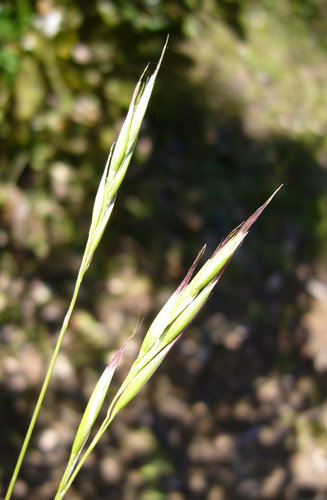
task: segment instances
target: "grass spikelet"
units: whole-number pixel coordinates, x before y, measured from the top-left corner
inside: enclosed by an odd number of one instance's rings
[[[116,414],[141,388],[145,384],[137,382],[137,377],[142,373],[147,374],[140,377],[140,382],[143,377],[147,380],[152,374],[160,363],[162,359],[161,353],[168,348],[167,352],[175,340],[185,329],[204,305],[236,251],[244,240],[250,228],[280,188],[278,188],[268,200],[242,224],[228,236],[223,241],[217,248],[209,259],[191,280],[192,275],[204,250],[202,249],[182,282],[155,319],[145,337],[138,356],[110,408],[108,414]]]
[[[204,252],[205,246],[199,253],[194,262],[179,286],[161,310],[151,325],[141,345],[139,353],[123,383],[118,390],[109,407],[106,417],[101,425],[99,430],[72,474],[58,498],[63,498],[86,459],[93,449],[116,415],[139,391],[153,374],[172,347],[195,317],[206,302],[236,251],[242,243],[254,223],[281,187],[281,185],[261,207],[256,210],[246,221],[233,231],[221,242],[208,260],[192,278],[200,259]]]
[[[112,378],[122,354],[126,348],[127,342],[124,343],[114,356],[103,372],[96,385],[90,397],[76,433],[72,447],[70,457],[64,473],[61,480],[58,491],[60,492],[65,486],[73,470],[89,436],[91,430],[103,405],[104,400],[107,394]]]

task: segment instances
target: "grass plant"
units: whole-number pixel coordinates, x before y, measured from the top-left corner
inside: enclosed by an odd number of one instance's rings
[[[107,225],[114,206],[118,190],[124,178],[134,150],[141,125],[153,90],[154,84],[168,43],[167,39],[157,66],[150,78],[144,81],[145,70],[137,84],[124,122],[116,143],[111,148],[96,195],[88,237],[75,285],[71,301],[64,319],[49,365],[23,444],[4,500],[10,499],[27,449],[52,375],[53,371],[77,298],[83,279]]]
[[[92,427],[105,399],[113,373],[126,344],[122,346],[103,373],[94,390],[89,401],[74,440],[69,460],[56,495],[55,500],[63,498],[86,460],[119,411],[135,396],[153,374],[174,344],[204,305],[236,251],[242,243],[252,225],[257,219],[280,188],[280,186],[261,207],[257,209],[248,219],[226,237],[218,246],[212,255],[196,274],[192,277],[200,259],[204,253],[206,247],[202,248],[182,282],[163,307],[151,325],[140,348],[139,353],[128,374],[117,392],[108,408],[107,413],[100,427],[78,464],[78,459],[83,449]]]
[[[146,334],[136,359],[132,365],[129,372],[109,405],[105,417],[85,451],[87,441],[106,398],[110,383],[119,360],[126,346],[126,341],[121,347],[103,372],[89,400],[74,439],[69,459],[54,500],[63,498],[86,460],[119,411],[134,397],[152,375],[169,351],[204,305],[236,251],[242,243],[251,227],[280,188],[278,188],[263,205],[258,208],[250,217],[223,240],[202,267],[194,274],[206,247],[201,250],[182,282],[163,307],[151,325]],[[166,42],[156,69],[149,79],[144,82],[144,72],[136,86],[128,112],[117,141],[112,147],[96,194],[88,237],[70,305],[64,319],[42,388],[4,500],[10,498],[50,381],[54,366],[75,305],[81,284],[106,227],[114,206],[118,190],[125,175],[133,153],[140,128],[168,42]]]

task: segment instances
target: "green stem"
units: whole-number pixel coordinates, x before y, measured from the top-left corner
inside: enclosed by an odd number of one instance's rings
[[[63,491],[69,480],[71,476],[77,461],[79,457],[79,453],[77,456],[71,456],[68,463],[64,473],[61,479],[59,487],[57,491],[55,499],[56,498],[60,498],[61,497],[57,495],[62,491]]]
[[[88,457],[104,433],[107,429],[114,417],[114,415],[109,416],[111,417],[106,417],[92,441],[82,457],[80,461],[72,473],[69,479],[64,486],[62,490],[62,486],[63,480],[61,482],[55,497],[54,500],[60,500],[64,497],[81,468]]]
[[[59,336],[43,383],[35,408],[26,434],[12,477],[4,500],[9,500],[11,497],[19,472],[32,434],[42,405],[45,394],[47,390],[58,355],[66,331],[74,308],[83,277],[86,271],[84,263],[86,259],[87,250],[83,257],[82,264],[79,271],[70,305],[65,316]]]

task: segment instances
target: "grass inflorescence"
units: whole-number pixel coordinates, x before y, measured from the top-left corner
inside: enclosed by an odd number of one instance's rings
[[[229,234],[217,247],[213,253],[196,273],[196,269],[205,251],[205,247],[200,251],[185,277],[158,314],[147,331],[136,358],[129,371],[107,408],[106,414],[98,429],[94,431],[94,438],[87,444],[101,409],[105,405],[109,387],[117,365],[126,346],[126,341],[121,347],[104,370],[97,383],[88,402],[75,436],[66,468],[62,477],[54,500],[63,498],[88,457],[117,414],[142,388],[158,367],[173,346],[207,301],[233,256],[246,237],[251,227],[280,188],[278,188],[263,205],[258,208],[247,220]],[[143,74],[136,87],[124,122],[116,143],[111,148],[99,185],[95,199],[88,237],[77,278],[73,295],[60,332],[43,384],[5,499],[10,499],[24,457],[48,386],[57,357],[72,314],[83,278],[89,266],[109,220],[115,203],[118,190],[124,178],[132,156],[140,129],[166,48],[167,41],[154,72],[146,81]]]

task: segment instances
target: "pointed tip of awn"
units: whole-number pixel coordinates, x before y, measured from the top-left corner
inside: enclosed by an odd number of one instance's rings
[[[285,184],[281,184],[267,200],[264,204],[259,207],[248,219],[237,227],[224,239],[220,242],[218,246],[215,250],[211,258],[215,257],[220,250],[231,240],[238,235],[242,234],[242,238],[239,243],[239,246],[246,236],[251,227],[256,221],[267,206],[278,192]]]
[[[264,204],[259,207],[247,220],[247,221],[242,224],[239,230],[245,235],[243,236],[245,236],[253,224],[258,218],[267,206],[283,186],[285,184],[281,184],[267,200]]]
[[[191,267],[189,269],[187,273],[175,292],[177,295],[181,293],[185,288],[188,284],[197,266],[199,261],[202,257],[206,249],[206,243],[199,252]]]
[[[140,77],[136,86],[133,94],[131,103],[130,107],[136,107],[139,103],[143,95],[144,91],[148,86],[150,90],[149,98],[150,97],[154,83],[158,74],[168,44],[169,36],[168,34],[165,44],[163,48],[158,62],[156,66],[155,70],[149,78],[145,79],[145,75],[150,65],[150,63],[146,65],[146,66]]]
[[[167,35],[166,41],[161,53],[156,69],[154,75],[156,76],[159,70],[165,53],[167,48],[169,39],[169,35]]]
[[[139,318],[137,324],[133,330],[132,334],[129,337],[122,345],[119,349],[114,355],[113,357],[108,364],[108,368],[112,367],[113,368],[115,369],[124,351],[128,344],[133,338],[142,324],[143,322],[143,318],[141,319]]]

